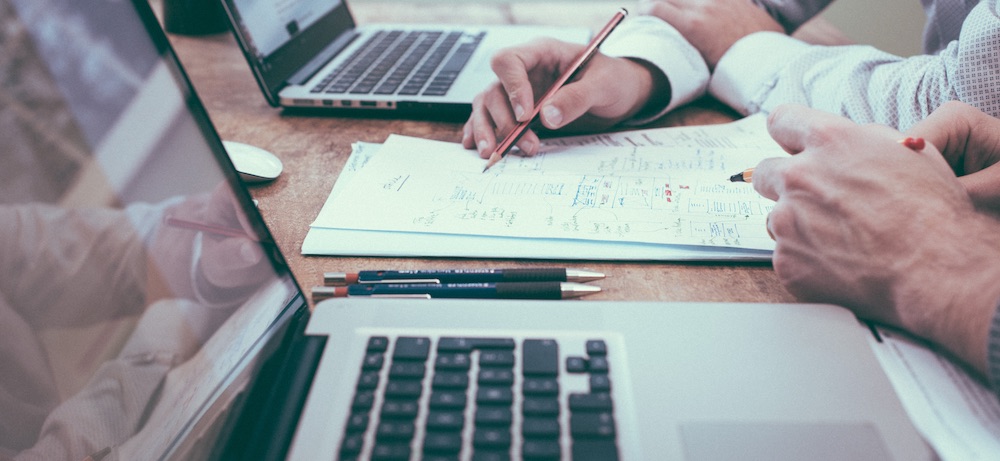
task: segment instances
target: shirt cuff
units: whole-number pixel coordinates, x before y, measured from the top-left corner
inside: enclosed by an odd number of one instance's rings
[[[779,71],[786,66],[788,62],[812,45],[776,32],[758,32],[747,36],[737,41],[721,58],[709,83],[708,92],[717,99],[744,115],[760,112],[764,100],[777,83]]]
[[[642,124],[655,120],[666,113],[703,95],[708,85],[709,71],[701,55],[678,31],[667,23],[653,16],[634,16],[619,25],[616,31],[607,38],[601,48],[601,52],[609,56],[626,58],[644,61],[658,69],[666,76],[671,88],[671,97],[666,107],[652,109],[643,112],[643,117],[627,121],[628,124]]]
[[[1000,306],[999,304],[994,315],[989,331],[987,357],[987,370],[988,378],[996,394],[1000,395]]]

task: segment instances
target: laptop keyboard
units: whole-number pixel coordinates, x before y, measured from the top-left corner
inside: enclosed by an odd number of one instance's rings
[[[413,458],[427,460],[458,460],[561,459],[568,453],[575,460],[616,460],[618,455],[606,340],[586,339],[586,355],[560,357],[558,341],[551,339],[529,339],[465,337],[440,337],[436,342],[430,337],[398,337],[392,345],[388,336],[374,336],[369,338],[349,416],[340,446],[340,459],[407,460]],[[589,392],[568,392],[560,399],[560,378],[566,374],[579,375],[589,382]]]
[[[485,31],[473,36],[461,32],[423,31],[398,31],[380,31],[374,34],[346,60],[311,89],[312,93],[363,95],[367,94],[384,95],[416,95],[439,96],[445,95],[484,37]]]

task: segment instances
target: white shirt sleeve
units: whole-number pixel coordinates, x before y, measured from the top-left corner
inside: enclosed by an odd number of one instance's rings
[[[650,16],[635,16],[627,19],[609,36],[601,48],[601,52],[611,57],[623,57],[647,62],[662,72],[666,77],[671,87],[671,97],[667,106],[657,110],[647,111],[641,119],[634,119],[626,122],[630,124],[640,124],[654,120],[666,113],[703,95],[708,85],[709,73],[707,66],[700,54],[676,29],[658,18]]]
[[[937,54],[901,58],[868,46],[813,46],[780,34],[763,32],[749,35],[736,43],[721,59],[710,82],[709,93],[743,114],[767,112],[782,103],[799,103],[845,116],[859,123],[882,123],[904,131],[945,102],[952,100],[964,101],[995,117],[1000,116],[1000,92],[995,90],[995,82],[1000,76],[1000,59],[995,44],[1000,38],[1000,19],[997,15],[997,0],[985,0],[976,7],[965,20],[959,39]]]

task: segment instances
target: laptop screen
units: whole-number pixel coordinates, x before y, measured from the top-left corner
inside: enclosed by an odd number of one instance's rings
[[[234,4],[240,12],[242,27],[248,34],[248,47],[254,50],[255,54],[260,57],[267,57],[301,32],[343,3],[336,0],[321,2],[306,0],[232,0]]]
[[[301,295],[246,191],[242,188],[204,111],[171,52],[146,0],[0,0],[0,206],[0,383],[0,457],[77,461],[117,454],[113,459],[161,459],[183,451],[186,459],[202,456],[190,441],[210,439],[230,389],[243,379],[266,339],[274,336],[290,309],[302,309]]]
[[[344,0],[223,0],[234,33],[261,89],[269,103],[276,107],[278,103],[278,93],[293,75],[319,63],[323,63],[341,46],[350,41],[355,23]]]

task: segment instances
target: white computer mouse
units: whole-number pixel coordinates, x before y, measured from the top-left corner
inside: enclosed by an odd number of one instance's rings
[[[278,177],[283,169],[282,163],[278,157],[268,151],[252,145],[231,141],[223,141],[224,146],[237,171],[243,180],[252,183],[269,181]]]

